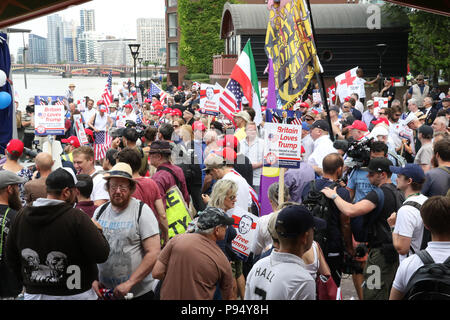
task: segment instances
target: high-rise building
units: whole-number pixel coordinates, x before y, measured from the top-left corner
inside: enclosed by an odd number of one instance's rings
[[[47,16],[48,33],[47,40],[47,47],[48,63],[53,64],[60,63],[66,60],[65,51],[64,28],[62,19],[58,14]]]
[[[102,53],[100,44],[98,40],[104,40],[105,38],[104,36],[97,33],[93,31],[86,31],[81,33],[77,40],[78,52],[78,62],[88,64],[100,64],[102,60]]]
[[[99,40],[98,42],[101,48],[102,56],[101,64],[106,65],[113,65],[117,66],[128,65],[133,65],[133,60],[128,44],[136,43],[136,39],[108,39],[106,40]]]
[[[137,42],[141,44],[139,57],[141,57],[145,60],[162,64],[165,62],[165,57],[161,53],[161,48],[166,48],[165,20],[164,18],[141,18],[137,20]]]
[[[95,31],[95,12],[93,9],[89,10],[83,9],[84,10],[80,10],[80,24],[81,30],[82,32],[89,31]]]
[[[46,64],[47,62],[47,39],[43,37],[33,34],[29,34],[28,47],[29,45],[29,59],[27,62],[30,64]]]

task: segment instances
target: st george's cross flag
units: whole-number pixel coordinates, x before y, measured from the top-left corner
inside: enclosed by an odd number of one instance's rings
[[[339,98],[340,102],[344,102],[346,100],[343,100],[353,92],[359,92],[359,84],[357,84],[356,80],[357,78],[356,71],[359,67],[356,67],[343,73],[335,77],[336,87],[336,93]]]
[[[232,71],[230,78],[240,84],[243,94],[248,101],[250,107],[254,109],[255,115],[254,122],[258,125],[262,122],[262,118],[260,96],[256,67],[249,39],[240,55],[236,64]]]
[[[101,160],[105,158],[107,150],[111,147],[112,138],[108,135],[107,131],[100,131],[93,134],[95,135],[94,148],[94,159],[97,160]]]

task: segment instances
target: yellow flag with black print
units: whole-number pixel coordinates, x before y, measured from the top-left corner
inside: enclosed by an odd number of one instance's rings
[[[292,0],[285,4],[274,3],[270,10],[270,17],[266,34],[265,48],[267,55],[273,59],[273,63],[275,78],[275,84],[284,109],[293,104],[299,96],[303,95],[315,73],[323,72],[318,58],[313,36],[313,32],[310,19],[311,19],[305,0]]]

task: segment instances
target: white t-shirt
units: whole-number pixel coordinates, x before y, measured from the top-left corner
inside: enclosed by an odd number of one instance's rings
[[[124,211],[119,212],[115,212],[109,204],[98,220],[103,229],[103,233],[110,246],[110,253],[106,262],[98,265],[99,273],[99,280],[107,288],[113,289],[118,285],[128,280],[142,262],[144,255],[142,241],[159,233],[158,223],[153,212],[149,206],[144,204],[138,224],[139,201],[132,197],[128,206]],[[149,275],[131,289],[131,293],[136,297],[151,291],[153,279],[150,273]],[[94,212],[94,218],[97,214],[101,207]]]
[[[303,156],[303,161],[306,162],[307,162],[310,156],[313,152],[314,148],[314,141],[311,136],[312,135],[308,134],[301,140],[301,145],[304,147],[305,151],[304,155]]]
[[[260,260],[253,266],[247,277],[245,293],[245,300],[316,300],[316,286],[315,281],[306,269],[304,261],[298,256],[288,253],[283,253],[272,251],[271,255]]]
[[[240,152],[248,157],[252,164],[263,162],[264,146],[264,139],[256,138],[251,145],[249,145],[247,139],[243,139],[240,143]],[[253,184],[255,187],[260,185],[260,179],[262,172],[262,166],[261,168],[253,169]]]
[[[252,245],[250,249],[254,254],[254,255],[258,255],[266,251],[272,246],[273,241],[271,236],[268,230],[268,224],[270,219],[274,213],[274,212],[263,216],[259,218],[254,238]]]
[[[358,100],[357,102],[356,100],[355,109],[356,109],[362,113],[364,112],[364,105]]]
[[[401,262],[398,269],[393,283],[393,287],[400,292],[405,293],[409,281],[412,276],[420,267],[424,265],[421,259],[416,255],[412,255]],[[450,255],[450,242],[432,242],[434,241],[428,243],[426,250],[431,256],[436,263],[443,263]]]
[[[420,251],[423,233],[423,222],[419,210],[409,205],[403,205],[398,211],[395,226],[393,233],[395,233],[401,236],[407,237],[411,238],[411,246],[415,252]],[[412,202],[416,202],[422,205],[428,198],[421,194],[417,196],[412,196],[405,200],[404,203],[412,201]],[[413,254],[410,250],[408,255],[399,255],[399,262],[403,261],[409,255]]]
[[[97,112],[96,115],[95,120],[93,123],[94,128],[98,129],[100,131],[106,131],[106,129],[109,117],[105,112],[102,118],[102,115],[101,117],[99,112]]]
[[[237,206],[246,211],[248,211],[248,209],[252,204],[252,200],[250,195],[250,191],[249,189],[250,187],[247,182],[243,177],[232,172],[229,172],[221,179],[234,181],[237,184],[238,188],[236,198],[235,208]]]
[[[95,108],[93,107],[90,111],[87,107],[85,110],[83,114],[83,118],[86,124],[86,128],[88,128],[87,124],[88,124],[91,119],[96,113],[97,112]]]
[[[333,143],[330,139],[328,135],[324,135],[317,139],[314,143],[314,150],[313,152],[308,159],[308,163],[312,166],[317,166],[322,169],[322,162],[323,160],[328,154],[333,153],[337,153],[337,150],[333,147]]]
[[[365,85],[366,80],[362,78],[358,77],[357,76],[354,82],[356,82],[354,83],[360,86],[359,98],[364,98],[366,97],[364,83]]]
[[[95,167],[95,170],[93,174],[91,174],[91,177],[93,177],[93,189],[90,197],[92,201],[102,200],[104,199],[109,201],[110,197],[108,192],[105,188],[106,181],[103,177],[103,173],[99,173],[102,171],[99,167]],[[95,173],[100,172],[97,174]]]

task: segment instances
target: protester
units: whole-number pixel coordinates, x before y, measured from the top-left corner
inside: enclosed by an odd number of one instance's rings
[[[431,161],[433,154],[433,146],[432,142],[433,136],[433,128],[427,125],[422,125],[418,130],[418,137],[421,143],[421,147],[418,151],[414,160],[414,164],[420,164],[424,172],[430,171],[431,167]]]
[[[301,160],[300,163],[299,168],[291,168],[287,169],[284,176],[285,184],[289,189],[290,198],[295,202],[301,204],[302,200],[302,194],[305,187],[310,181],[314,180],[315,176],[314,169],[305,161]],[[301,151],[302,157],[304,154],[304,149],[301,145]]]
[[[36,170],[39,176],[29,181],[24,185],[26,205],[30,205],[39,198],[46,198],[46,192],[45,181],[48,176],[52,171],[52,167],[54,163],[51,154],[43,152],[36,155],[35,162]]]
[[[76,176],[78,182],[76,186],[78,191],[77,200],[75,208],[79,209],[85,213],[91,218],[92,218],[95,211],[97,207],[91,199],[90,197],[93,189],[93,182],[92,178],[88,175],[84,174],[80,174]]]
[[[434,155],[433,153],[432,163],[434,168],[426,172],[426,179],[421,192],[424,196],[430,197],[438,195],[445,195],[450,188],[450,138],[445,138],[435,144],[433,149]]]
[[[228,300],[233,296],[231,267],[227,258],[215,241],[225,239],[227,227],[233,225],[234,220],[226,215],[224,211],[218,208],[207,207],[199,216],[196,226],[196,232],[177,235],[170,240],[159,256],[152,273],[154,278],[162,280],[161,293],[161,300],[212,300],[217,285],[219,286],[223,300]]]
[[[422,107],[424,98],[429,95],[429,90],[430,90],[429,86],[425,84],[423,75],[419,74],[416,78],[417,83],[412,86],[411,86],[407,92],[407,99],[415,99],[416,102],[418,107]]]
[[[322,164],[323,158],[327,155],[331,153],[336,153],[337,151],[333,146],[333,144],[329,137],[329,133],[330,129],[327,121],[323,120],[316,120],[311,127],[311,136],[314,141],[314,150],[308,159],[308,163],[312,166],[317,175],[321,176],[323,172],[322,171]]]
[[[16,215],[15,221],[10,230],[6,245],[6,260],[8,265],[14,272],[18,279],[22,279],[25,290],[25,300],[96,300],[96,296],[91,287],[93,281],[98,277],[96,264],[104,262],[108,257],[110,250],[108,243],[104,237],[98,224],[94,224],[88,216],[81,211],[73,208],[76,200],[77,192],[76,188],[77,180],[72,171],[66,168],[59,168],[51,173],[46,180],[47,198],[40,198],[34,202],[32,206],[27,206]],[[68,280],[75,272],[79,278],[75,283]],[[45,240],[42,236],[45,231]]]
[[[100,288],[114,289],[114,298],[122,299],[129,293],[133,293],[133,299],[140,300],[153,300],[154,296],[153,287],[153,280],[151,273],[160,251],[160,241],[158,223],[152,211],[147,205],[132,197],[137,183],[133,180],[131,167],[127,164],[118,162],[104,177],[111,201],[98,208],[94,214],[94,218],[103,228],[103,232],[111,248],[110,254],[106,262],[98,265],[99,269],[98,281],[93,281],[92,287],[99,298],[103,298]]]
[[[249,122],[246,126],[246,138],[240,141],[240,150],[245,156],[249,158],[252,164],[253,178],[252,185],[259,194],[260,179],[262,172],[263,162],[264,144],[264,140],[257,137],[257,127],[255,123]]]

